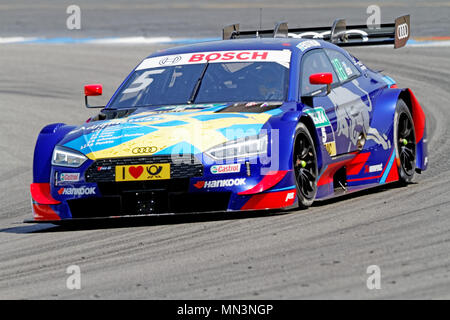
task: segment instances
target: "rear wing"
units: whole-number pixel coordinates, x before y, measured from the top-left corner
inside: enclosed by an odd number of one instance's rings
[[[346,19],[336,19],[331,27],[322,27],[300,28],[289,29],[286,21],[276,23],[274,29],[243,31],[239,30],[239,24],[235,24],[228,26],[223,29],[223,39],[262,38],[287,38],[318,39],[330,42],[341,47],[356,46],[364,46],[385,45],[394,44],[394,48],[399,48],[405,46],[410,35],[410,16],[406,15],[395,19],[395,23],[382,24],[378,27],[363,25],[346,25]]]

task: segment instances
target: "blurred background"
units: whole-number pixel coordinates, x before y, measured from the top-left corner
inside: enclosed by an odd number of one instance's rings
[[[397,17],[406,14],[411,14],[412,37],[450,35],[450,2],[435,0],[382,0],[378,1],[368,0],[327,0],[313,1],[291,0],[261,1],[245,0],[241,1],[179,0],[162,1],[148,0],[98,0],[94,1],[84,0],[0,0],[0,37],[46,37],[50,38],[61,37],[87,38],[92,37],[127,37],[134,36],[157,37],[161,36],[180,37],[220,37],[222,27],[228,24],[241,23],[242,29],[260,27],[260,9],[262,9],[262,28],[271,28],[276,21],[287,21],[290,26],[297,27],[331,25],[335,18],[346,18],[348,23],[358,24],[365,23],[368,16],[366,12],[368,5],[378,5],[381,9],[381,22],[390,22]],[[66,8],[70,5],[78,5],[81,9],[81,30],[67,30],[66,25],[67,15]]]

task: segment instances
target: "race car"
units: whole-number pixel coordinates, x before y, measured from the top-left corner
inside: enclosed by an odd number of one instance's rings
[[[336,20],[331,27],[289,29],[286,23],[277,23],[274,29],[241,31],[236,24],[223,29],[223,40],[199,43],[162,50],[147,57],[130,73],[100,112],[78,126],[57,123],[46,126],[39,134],[35,148],[31,191],[33,218],[26,222],[60,222],[79,219],[129,217],[208,212],[225,212],[301,208],[307,208],[314,202],[394,182],[406,183],[428,167],[425,113],[410,88],[399,88],[393,79],[369,68],[342,47],[394,44],[396,48],[404,46],[410,34],[409,16],[403,16],[388,24],[383,24],[374,29],[363,25],[347,26],[345,20]],[[85,85],[86,106],[90,108],[88,97],[102,94],[102,85]]]

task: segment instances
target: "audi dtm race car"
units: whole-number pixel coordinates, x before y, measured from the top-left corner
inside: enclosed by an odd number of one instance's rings
[[[403,16],[374,30],[362,25],[346,26],[345,20],[336,20],[331,28],[306,28],[288,29],[287,23],[278,23],[273,30],[239,31],[239,24],[223,28],[223,40],[199,43],[163,50],[148,56],[128,76],[100,112],[79,126],[56,123],[42,129],[36,143],[31,191],[34,219],[27,222],[58,222],[75,219],[160,215],[167,214],[301,208],[311,206],[313,202],[364,189],[394,182],[406,183],[427,167],[426,129],[424,112],[410,89],[398,87],[393,79],[369,68],[342,47],[395,44],[396,49],[405,45],[410,33],[409,16]],[[102,95],[102,85],[85,85],[86,106],[90,107],[87,96]]]

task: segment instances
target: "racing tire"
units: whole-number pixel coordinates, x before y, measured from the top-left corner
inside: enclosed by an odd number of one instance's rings
[[[309,131],[305,125],[300,122],[296,128],[294,139],[293,154],[293,167],[295,176],[298,202],[298,206],[302,209],[305,209],[311,206],[315,199],[317,191],[317,180],[318,174],[317,155],[313,139]]]
[[[399,99],[397,103],[394,119],[394,138],[396,157],[398,166],[399,182],[401,185],[405,185],[411,182],[414,176],[416,165],[416,143],[414,123],[409,108],[403,100]]]

